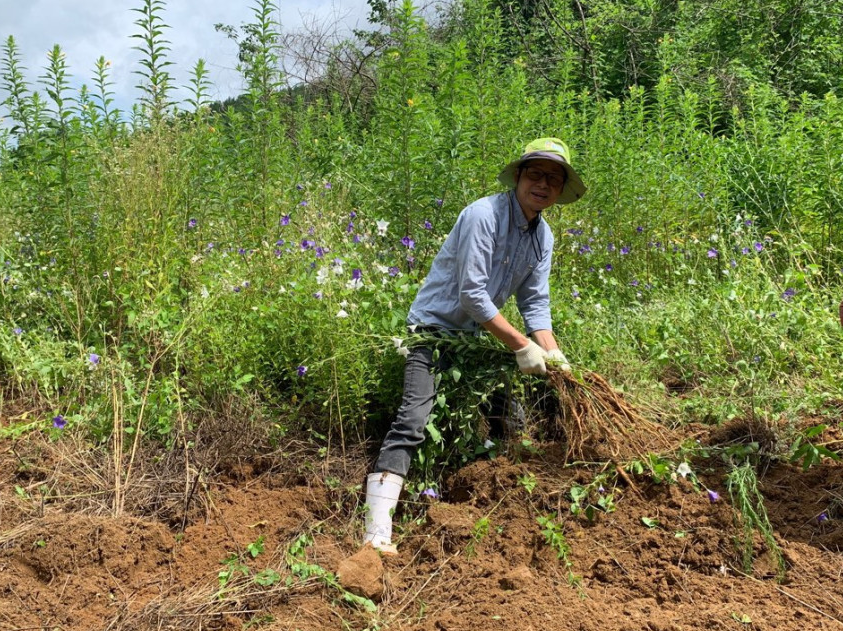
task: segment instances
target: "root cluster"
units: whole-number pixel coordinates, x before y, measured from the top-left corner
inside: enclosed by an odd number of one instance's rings
[[[580,381],[571,372],[550,368],[548,372],[548,381],[556,391],[559,405],[555,420],[555,431],[566,440],[568,461],[592,460],[610,460],[622,462],[643,456],[648,453],[668,450],[673,447],[664,427],[641,416],[603,377],[593,372],[583,373]]]

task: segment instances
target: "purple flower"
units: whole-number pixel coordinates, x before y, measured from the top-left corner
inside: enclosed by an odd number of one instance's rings
[[[197,220],[195,218],[191,218],[187,223],[187,227],[190,229],[196,228],[197,224]]]
[[[636,228],[636,232],[640,234],[643,233],[644,229],[642,226],[637,226]]]
[[[437,206],[438,207],[442,207],[444,203],[444,199],[440,198],[435,199],[435,203]]]
[[[433,488],[428,488],[421,492],[421,496],[429,497],[433,499],[435,499],[439,496]]]
[[[325,251],[323,247],[319,246],[320,247],[316,247],[315,252],[316,257],[321,259],[324,255]]]
[[[715,258],[718,256],[718,252],[715,248],[710,248],[707,252],[708,259],[709,258]]]
[[[628,255],[630,252],[630,248],[627,246],[623,246],[620,251],[620,254],[623,255]]]
[[[16,336],[18,336],[22,335],[23,331],[21,327],[15,327],[13,330],[13,334]]]
[[[335,257],[332,262],[334,264],[332,265],[338,266],[343,264],[343,259],[339,257]]]
[[[346,233],[350,234],[351,233],[354,231],[354,224],[351,220],[347,225],[346,229]]]
[[[633,279],[629,284],[633,287],[637,287],[639,285],[639,281],[637,279]]]
[[[797,292],[794,288],[788,288],[783,292],[782,297],[785,301],[789,301],[795,296]]]
[[[238,293],[239,293],[243,290],[242,289],[239,285],[234,287],[233,288],[233,292]]]
[[[708,489],[707,492],[708,497],[711,503],[713,503],[717,502],[720,498],[719,494],[716,491]]]
[[[352,210],[349,214],[350,219],[354,220],[357,216],[357,212]]]
[[[329,190],[332,188],[332,184],[330,182],[326,182],[324,186],[324,188]]]
[[[744,225],[748,227],[752,225],[753,222],[750,220],[748,219],[744,221]]]
[[[605,269],[608,273],[609,272],[613,271],[613,265],[609,263],[605,265]]]
[[[206,247],[206,251],[210,251],[214,249],[215,245],[213,242],[209,242]]]
[[[397,276],[400,272],[399,268],[395,266],[391,266],[388,270],[389,275],[393,277]]]
[[[764,247],[762,243],[758,242],[755,242],[754,245],[756,252],[760,252],[763,251]]]
[[[304,186],[301,184],[297,184],[296,187],[296,189],[300,191],[304,189]]]
[[[66,425],[66,419],[61,414],[57,414],[52,420],[53,427],[57,429],[63,429]]]
[[[410,237],[406,236],[401,239],[401,243],[406,247],[409,249],[413,249],[415,245],[415,241]]]
[[[584,233],[582,229],[572,228],[567,229],[567,233],[573,236],[580,236]]]
[[[697,193],[701,200],[705,198],[705,193],[703,192],[699,192]]]
[[[243,256],[244,256],[247,254],[247,250],[246,249],[241,247],[241,248],[238,249],[238,253]]]
[[[432,224],[429,220],[425,220],[424,224],[424,228],[427,230],[431,230],[433,229],[433,225]]]
[[[572,290],[572,296],[573,298],[577,298],[580,296],[580,292],[577,290]]]
[[[307,366],[303,365],[299,365],[297,368],[297,375],[300,377],[304,377],[308,370]]]
[[[730,266],[733,268],[737,266],[737,261],[734,259],[733,258],[730,262]]]
[[[323,292],[321,291],[319,291],[313,294],[313,295],[317,300],[321,300],[323,297]]]
[[[308,204],[307,200],[303,200],[298,204],[301,206],[306,207]]]
[[[95,366],[100,364],[100,357],[98,354],[94,353],[90,353],[88,357],[90,364]]]
[[[748,247],[744,247],[740,250],[743,255],[747,255],[751,252],[750,251]]]
[[[315,248],[315,241],[306,239],[303,239],[300,244],[300,248],[303,252],[304,251]]]
[[[607,252],[609,252],[610,253],[615,251],[615,249],[616,249],[614,244],[610,242],[610,243],[607,244]]]
[[[353,243],[355,244],[360,243],[361,239],[360,235],[356,233],[352,240]]]
[[[581,256],[582,255],[588,254],[592,252],[592,248],[588,245],[584,245],[579,248],[578,252]]]
[[[283,246],[285,244],[285,240],[282,238],[281,238],[277,240],[275,245],[281,247],[279,246]]]
[[[359,268],[354,268],[352,271],[352,280],[358,280],[362,278],[362,270]]]
[[[310,235],[314,235],[315,233],[315,229],[312,225],[308,230],[308,234]]]
[[[285,214],[287,215],[283,215],[279,221],[280,226],[284,226],[289,225],[290,221],[290,214]]]
[[[824,511],[817,516],[817,521],[818,523],[822,523],[828,520],[829,518],[828,513]]]

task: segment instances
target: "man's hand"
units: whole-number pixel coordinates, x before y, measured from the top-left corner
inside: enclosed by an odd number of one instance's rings
[[[514,351],[518,365],[521,371],[526,374],[545,374],[546,370],[545,359],[547,355],[546,351],[533,341],[531,340],[524,348]]]
[[[554,364],[564,371],[570,371],[571,367],[568,361],[562,352],[562,351],[557,348],[547,351],[546,356],[546,361]]]

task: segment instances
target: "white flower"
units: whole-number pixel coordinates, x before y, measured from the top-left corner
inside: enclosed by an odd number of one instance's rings
[[[690,278],[687,282],[688,285],[694,285],[696,284],[696,280],[694,278]]]
[[[346,318],[350,315],[343,309],[340,309],[336,315],[337,318]]]
[[[335,275],[343,275],[344,271],[342,264],[336,264],[332,268]]]
[[[322,267],[317,271],[316,278],[317,284],[321,285],[324,284],[327,279],[329,272],[327,268]]]
[[[719,235],[715,233],[710,236],[710,241],[713,242],[717,242],[719,237],[717,236]]]
[[[340,302],[340,306],[343,308],[344,308],[349,305],[348,304],[347,300],[343,300]]]
[[[200,294],[201,298],[206,299],[210,296],[209,290],[204,286],[200,289]]]
[[[676,473],[685,478],[690,474],[692,474],[692,471],[690,467],[687,462],[683,462],[676,468]]]
[[[390,269],[386,266],[380,264],[376,264],[375,266],[377,270],[378,271],[382,274],[387,274],[389,270]]]
[[[408,327],[410,332],[414,334],[418,326],[417,324],[413,324]]]
[[[405,358],[408,357],[409,353],[409,349],[405,347],[401,347],[396,349],[396,352],[400,355]]]
[[[361,277],[356,279],[352,279],[346,282],[346,288],[354,290],[360,289],[363,285],[363,281]]]
[[[279,288],[278,292],[280,293],[284,293],[287,291],[285,287],[282,285],[280,285]]]
[[[403,339],[395,337],[392,337],[391,339],[396,348],[401,348],[401,347],[403,343]]]
[[[390,222],[383,220],[377,220],[377,228],[379,236],[385,236],[388,226]]]

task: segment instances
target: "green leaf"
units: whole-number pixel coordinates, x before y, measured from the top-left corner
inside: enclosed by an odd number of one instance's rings
[[[651,529],[660,527],[660,523],[657,519],[646,517],[642,517],[641,520],[644,525]]]

